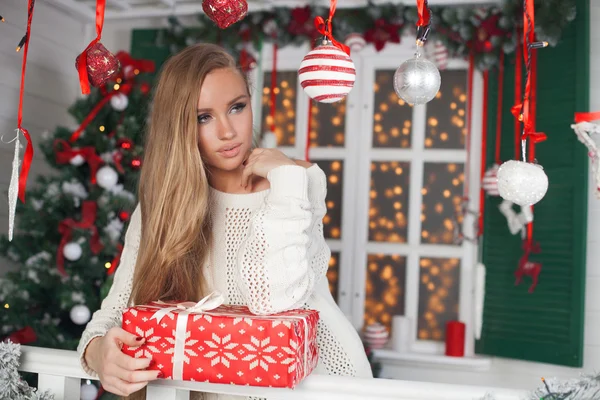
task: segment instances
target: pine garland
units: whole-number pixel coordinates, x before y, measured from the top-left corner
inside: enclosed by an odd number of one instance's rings
[[[432,30],[429,41],[440,40],[448,49],[450,57],[467,58],[473,51],[477,68],[484,71],[497,64],[500,52],[507,54],[513,53],[522,35],[522,0],[503,0],[501,5],[481,6],[458,6],[432,7]],[[218,43],[236,55],[249,43],[253,43],[256,49],[260,40],[275,41],[280,48],[289,45],[299,45],[309,40],[315,40],[318,36],[313,23],[315,16],[328,16],[328,9],[323,7],[308,6],[300,8],[276,8],[272,10],[250,13],[243,21],[221,31],[205,14],[197,15],[198,26],[185,28],[177,18],[169,18],[170,26],[159,32],[156,46],[167,47],[172,54],[195,42],[207,42]],[[334,36],[341,41],[351,33],[359,33],[379,50],[387,43],[401,41],[403,33],[414,34],[418,17],[416,7],[407,7],[400,3],[358,8],[337,10],[333,26]],[[551,46],[557,46],[565,28],[576,17],[575,0],[545,0],[536,2],[536,30],[537,40],[548,41]]]
[[[523,400],[596,400],[600,399],[600,375],[596,375],[582,374],[579,378],[575,378],[564,381],[561,381],[555,378],[548,380],[542,384],[536,389],[528,394]],[[484,397],[478,400],[496,400],[494,393],[487,393]]]
[[[20,376],[18,370],[20,355],[20,345],[12,343],[10,342],[0,342],[0,400],[53,400],[54,396],[47,391],[40,393],[35,388],[31,388]]]

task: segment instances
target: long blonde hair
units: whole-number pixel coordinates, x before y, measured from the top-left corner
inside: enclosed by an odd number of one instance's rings
[[[207,75],[214,70],[225,68],[237,68],[235,59],[219,46],[211,44],[196,44],[185,49],[168,60],[162,68],[154,95],[149,126],[147,132],[144,159],[138,190],[142,221],[141,240],[134,274],[131,301],[135,304],[143,304],[157,300],[197,300],[201,294],[201,267],[207,256],[210,243],[209,187],[206,167],[202,160],[198,145],[197,107],[200,89]],[[242,73],[247,85],[246,75]]]

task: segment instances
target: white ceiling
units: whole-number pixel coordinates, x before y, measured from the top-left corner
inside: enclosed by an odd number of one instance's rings
[[[201,0],[107,0],[107,7],[105,15],[106,20],[146,18],[155,18],[173,16],[195,15],[202,12]],[[95,0],[46,0],[47,3],[76,17],[91,21],[95,20]],[[250,12],[268,9],[275,6],[282,7],[294,7],[312,4],[329,7],[329,0],[248,0]],[[429,0],[430,6],[439,5],[466,5],[495,3],[500,0]],[[340,0],[337,5],[338,8],[349,8],[367,6],[368,0]],[[373,4],[400,3],[414,5],[416,0],[371,0]]]

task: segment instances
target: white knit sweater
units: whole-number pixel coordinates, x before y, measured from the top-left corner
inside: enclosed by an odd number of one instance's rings
[[[213,246],[207,262],[203,267],[203,275],[209,289],[223,292],[227,304],[246,305],[256,314],[269,314],[291,309],[305,307],[318,310],[321,318],[318,328],[319,363],[314,373],[363,377],[371,377],[371,370],[358,334],[337,306],[329,291],[326,275],[331,251],[324,240],[322,220],[326,212],[325,198],[327,189],[325,174],[317,165],[307,168],[299,166],[281,166],[272,170],[268,175],[271,189],[251,194],[230,194],[211,189],[211,213],[213,220]],[[78,348],[83,369],[91,375],[97,375],[85,363],[83,353],[92,338],[103,335],[112,327],[121,325],[122,312],[129,304],[134,268],[140,241],[141,221],[140,210],[138,206],[132,216],[126,235],[124,250],[110,291],[86,327]],[[219,400],[231,397],[219,396]],[[205,396],[206,400],[216,396]]]

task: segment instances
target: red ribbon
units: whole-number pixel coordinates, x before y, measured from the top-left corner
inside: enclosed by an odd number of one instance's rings
[[[422,27],[424,27],[430,25],[430,21],[431,17],[429,8],[427,0],[417,0],[417,4],[418,16],[417,26]]]
[[[100,41],[103,27],[105,10],[106,4],[106,0],[96,0],[96,31],[97,35],[95,39],[93,39],[84,51],[79,56],[77,60],[77,66],[80,84],[83,94],[90,94],[90,86],[87,71],[87,51],[94,45]]]
[[[27,180],[34,154],[32,142],[29,132],[24,128],[22,126],[24,89],[26,70],[27,57],[28,53],[31,29],[31,25],[33,16],[35,0],[28,0],[28,12],[26,34],[26,38],[24,46],[23,55],[21,77],[19,98],[18,115],[17,125],[19,130],[23,133],[27,141],[27,145],[24,156],[19,178],[19,185],[18,194],[21,202],[25,203],[25,193]]]
[[[482,182],[486,171],[487,135],[488,111],[489,74],[487,70],[483,72],[483,99],[482,122],[482,136],[481,157],[480,178],[480,182]],[[481,184],[480,191],[479,202],[480,206],[478,222],[478,235],[483,235],[484,224],[485,192]]]
[[[27,326],[12,333],[8,336],[3,339],[3,342],[11,341],[12,343],[24,345],[35,342],[37,340],[37,336],[35,331],[31,326]]]
[[[121,64],[121,68],[117,77],[128,79],[132,77],[125,76],[125,69],[128,67],[133,67],[134,75],[138,75],[140,73],[153,73],[155,70],[155,63],[150,60],[140,59],[136,59],[132,58],[130,54],[124,51],[120,51],[115,55]]]
[[[600,112],[576,112],[574,116],[575,123],[585,122],[589,122],[597,120],[600,120]]]
[[[333,45],[337,47],[343,51],[350,56],[350,48],[346,45],[335,40],[332,35],[332,21],[336,8],[337,0],[331,0],[330,7],[329,16],[326,22],[322,17],[318,16],[314,20],[317,31],[322,35],[326,37],[331,41]]]
[[[92,254],[98,254],[103,248],[95,222],[97,213],[97,203],[94,201],[84,201],[82,204],[82,214],[81,221],[75,221],[74,219],[70,218],[65,219],[59,223],[58,230],[62,237],[57,251],[56,261],[59,272],[64,276],[66,276],[66,272],[64,266],[64,256],[63,251],[65,246],[72,238],[72,230],[75,228],[91,230],[92,236],[89,243]]]
[[[115,151],[113,154],[113,161],[119,173],[124,174],[125,172],[122,166],[123,154],[121,151]]]
[[[110,99],[113,96],[120,93],[127,95],[132,91],[133,85],[130,83],[126,83],[121,85],[120,85],[119,89],[111,92],[101,99],[87,116],[81,124],[69,139],[71,143],[75,142],[79,137],[85,128],[91,123],[98,113]]]
[[[500,166],[501,163],[500,151],[501,147],[502,110],[503,92],[504,70],[504,52],[500,52],[500,56],[498,78],[498,92],[496,116],[496,128],[495,159],[495,163]]]
[[[107,272],[107,275],[113,275],[116,270],[119,264],[123,249],[123,245],[119,243],[118,245],[117,243],[117,253],[111,263],[111,265]]]
[[[96,149],[92,146],[88,146],[81,148],[72,148],[67,141],[60,139],[56,139],[54,143],[55,157],[57,164],[66,164],[70,162],[72,158],[78,155],[82,157],[86,161],[90,168],[91,182],[92,184],[96,184],[96,173],[99,168],[104,162],[96,153]],[[58,149],[62,146],[62,150]]]
[[[277,58],[278,50],[277,43],[273,41],[273,61],[271,75],[270,101],[270,114],[271,120],[270,129],[274,135],[275,132],[275,125],[276,103],[276,95],[275,90],[277,86]]]
[[[521,108],[522,96],[522,50],[520,46],[517,45],[515,61],[515,83],[514,98],[515,106],[512,106],[511,113],[516,117],[514,127],[515,153],[515,159],[520,159],[520,151],[521,145],[520,141],[521,131],[521,116],[520,118],[522,107]]]
[[[473,51],[469,56],[469,60],[467,90],[467,101],[466,105],[467,109],[467,118],[466,127],[467,131],[465,139],[466,143],[467,161],[464,168],[463,201],[469,201],[469,182],[470,162],[471,140],[471,124],[472,116],[473,80],[475,64]]]

